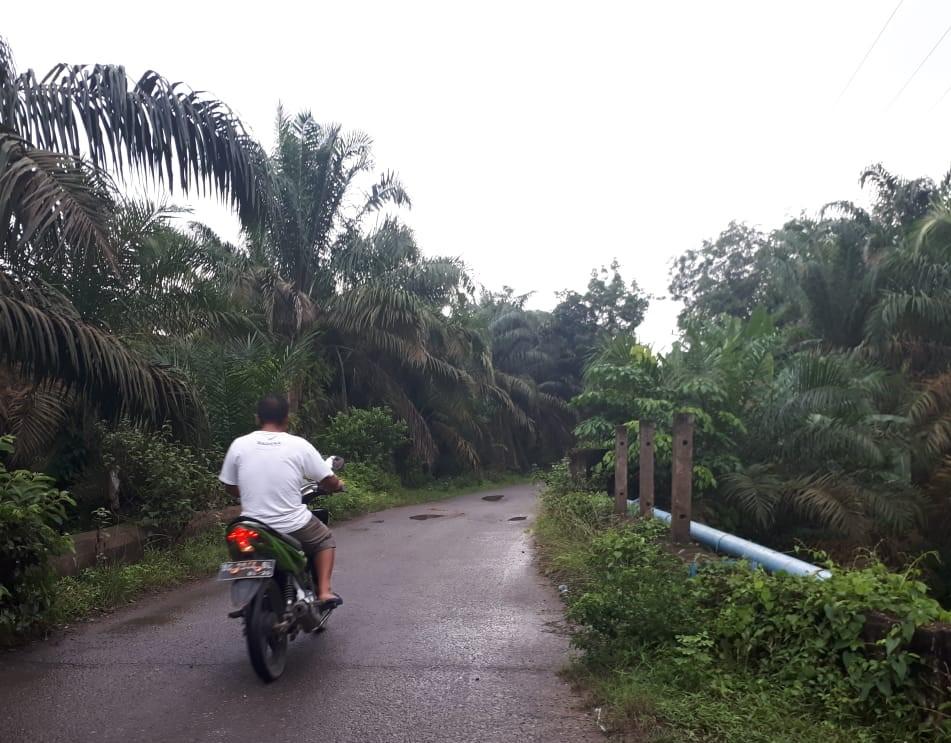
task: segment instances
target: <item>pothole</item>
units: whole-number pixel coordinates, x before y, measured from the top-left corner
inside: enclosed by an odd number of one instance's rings
[[[499,494],[497,495],[492,495],[482,496],[482,500],[486,501],[495,502],[500,500],[504,498],[504,495]]]
[[[517,516],[509,519],[507,520],[510,521],[523,521],[527,519],[527,517],[523,516]]]
[[[424,520],[443,517],[443,514],[421,514],[415,515],[409,517],[410,519],[417,520]]]

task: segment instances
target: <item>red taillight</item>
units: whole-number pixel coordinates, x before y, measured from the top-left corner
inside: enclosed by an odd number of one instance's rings
[[[227,535],[227,541],[234,543],[240,552],[250,552],[254,551],[254,546],[250,540],[258,538],[259,536],[258,532],[239,525],[234,527]]]

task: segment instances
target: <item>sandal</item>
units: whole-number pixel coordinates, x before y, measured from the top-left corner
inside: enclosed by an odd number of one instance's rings
[[[338,607],[343,604],[343,600],[338,594],[334,593],[334,598],[324,600],[318,602],[318,607],[320,610],[324,610]]]

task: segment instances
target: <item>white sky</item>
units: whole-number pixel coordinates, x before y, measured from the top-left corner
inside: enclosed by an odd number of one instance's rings
[[[841,103],[835,103],[846,81],[898,0],[718,0],[627,2],[413,2],[253,3],[241,12],[237,3],[168,0],[153,5],[88,1],[5,4],[2,25],[20,68],[44,72],[57,61],[123,63],[135,76],[149,67],[227,101],[268,148],[278,100],[290,111],[309,107],[317,118],[371,133],[379,166],[398,170],[415,203],[405,216],[426,252],[464,257],[484,285],[537,291],[533,306],[551,308],[558,288],[583,289],[592,267],[618,257],[626,275],[654,294],[665,294],[670,260],[737,219],[772,228],[791,215],[835,199],[861,199],[856,180],[862,167],[878,160],[900,174],[941,176],[951,163],[951,94],[935,105],[951,84],[951,35],[942,44],[895,104],[889,103],[951,22],[951,1],[906,0]],[[655,303],[639,333],[643,340],[666,347],[674,330],[677,309],[672,302]],[[237,224],[221,207],[197,203],[197,216],[232,238]]]

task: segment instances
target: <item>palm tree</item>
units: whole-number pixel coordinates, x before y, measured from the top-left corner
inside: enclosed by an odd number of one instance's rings
[[[373,180],[368,192],[357,194],[358,185],[374,172],[370,139],[365,135],[319,124],[306,111],[293,119],[278,111],[277,144],[268,161],[272,187],[262,223],[246,230],[244,249],[224,245],[207,232],[203,236],[215,258],[219,285],[231,285],[250,311],[263,317],[262,331],[287,348],[307,349],[334,371],[330,384],[338,392],[337,405],[386,403],[408,423],[417,459],[426,464],[434,463],[439,449],[435,435],[435,419],[424,412],[414,391],[441,384],[468,390],[478,386],[477,377],[486,370],[469,362],[480,353],[477,339],[443,313],[459,294],[471,290],[463,265],[453,258],[423,258],[410,231],[389,217],[368,228],[369,219],[387,206],[410,206],[409,198],[394,174],[388,171]],[[294,373],[286,381],[294,413],[316,392],[305,373]]]
[[[410,200],[394,174],[384,173],[358,205],[350,205],[357,179],[374,170],[370,138],[361,133],[345,133],[337,126],[320,125],[307,111],[292,119],[279,108],[277,123],[277,145],[268,162],[272,177],[272,188],[266,207],[266,218],[261,224],[246,231],[248,250],[245,272],[253,274],[257,292],[267,307],[268,330],[293,343],[314,330],[316,319],[316,308],[336,291],[330,266],[334,246],[346,237],[358,234],[365,218],[388,204],[409,205]],[[294,380],[289,391],[293,411],[297,409],[301,396],[300,380]]]
[[[839,203],[825,207],[821,220],[813,224],[809,234],[810,245],[809,258],[802,266],[800,281],[809,328],[827,349],[849,349],[857,347],[863,341],[865,319],[876,297],[878,276],[877,268],[869,259],[870,245],[880,238],[879,231],[873,219],[860,210],[850,209],[849,205]],[[831,209],[839,211],[839,215],[829,216]]]
[[[472,464],[479,463],[469,446],[462,446],[456,435],[439,426],[439,400],[456,400],[449,409],[461,413],[465,399],[475,396],[482,385],[491,388],[491,362],[482,339],[446,314],[460,295],[472,286],[461,262],[452,258],[423,258],[411,231],[391,218],[365,236],[351,230],[337,244],[327,272],[339,290],[329,296],[319,317],[324,350],[337,364],[335,382],[344,408],[355,398],[364,404],[386,403],[408,424],[416,458],[429,466],[437,459],[440,437]]]
[[[558,376],[558,364],[546,342],[546,334],[551,318],[549,313],[527,311],[524,306],[529,295],[516,296],[507,286],[502,293],[484,293],[475,314],[475,320],[482,327],[491,351],[495,385],[511,399],[511,406],[501,406],[493,417],[489,438],[497,449],[496,458],[509,467],[524,468],[531,464],[550,461],[563,453],[571,441],[571,429],[576,417],[566,401],[570,394],[568,382]]]
[[[723,478],[722,494],[748,518],[751,527],[762,532],[808,524],[851,537],[854,543],[866,543],[870,536],[907,532],[920,519],[921,498],[911,482],[909,420],[901,411],[902,381],[861,359],[860,354],[803,352],[792,358],[779,374],[770,394],[762,398],[750,415],[751,427],[744,444],[744,460],[755,463]]]
[[[410,206],[410,199],[394,174],[385,172],[359,202],[351,205],[357,180],[373,172],[374,164],[371,154],[372,141],[363,133],[343,133],[339,126],[319,124],[308,111],[292,119],[279,109],[277,124],[277,145],[268,161],[272,176],[272,190],[267,206],[267,216],[261,227],[248,230],[246,235],[252,260],[271,269],[287,283],[286,302],[278,304],[271,319],[272,329],[293,338],[314,318],[308,314],[312,302],[333,294],[335,288],[328,268],[334,246],[348,235],[358,233],[365,218],[389,204]]]
[[[902,246],[891,253],[880,265],[880,292],[866,319],[866,345],[885,361],[896,368],[906,364],[915,375],[944,372],[951,357],[951,261],[948,254],[951,243],[951,209],[946,205],[936,205],[925,219],[921,221]]]
[[[64,276],[79,281],[104,269],[123,276],[116,241],[117,189],[108,170],[121,177],[140,173],[183,193],[219,193],[247,217],[260,209],[266,180],[261,153],[232,112],[221,102],[172,83],[150,70],[133,85],[122,67],[111,65],[58,65],[40,79],[32,70],[17,73],[9,46],[0,39],[0,360],[19,374],[78,393],[112,415],[129,414],[160,420],[169,415],[191,415],[196,401],[188,388],[170,371],[150,363],[126,347],[94,318],[83,316],[65,293]]]
[[[928,213],[935,201],[947,196],[951,181],[951,172],[943,178],[940,184],[936,184],[929,178],[905,179],[887,170],[881,163],[867,167],[860,176],[860,184],[863,188],[870,183],[875,192],[873,214],[875,221],[880,228],[880,240],[870,247],[881,249],[898,246],[904,239],[906,234]]]

